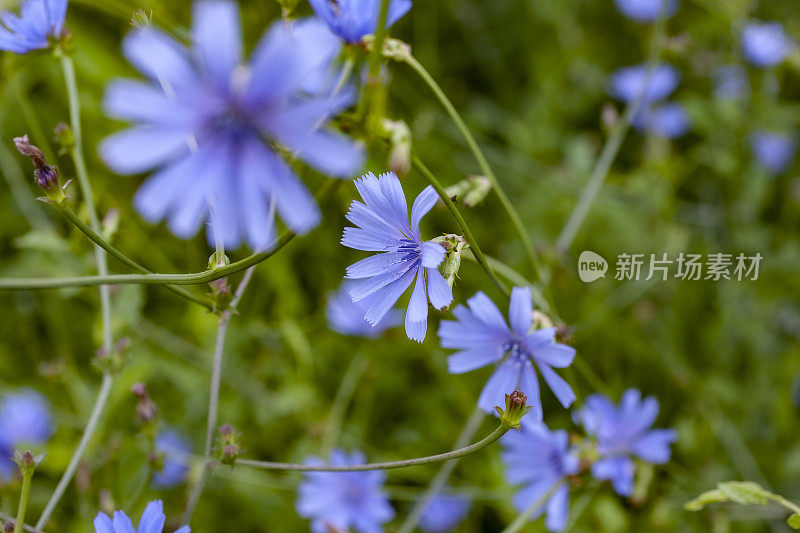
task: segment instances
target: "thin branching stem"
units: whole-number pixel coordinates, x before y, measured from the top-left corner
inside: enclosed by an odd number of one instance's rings
[[[15,519],[14,533],[22,533],[24,529],[25,517],[27,509],[30,492],[33,473],[33,468],[25,468],[26,471],[23,475],[21,491],[16,520]]]
[[[480,148],[466,124],[445,93],[427,70],[410,53],[401,55],[400,59],[411,67],[429,87],[460,131],[483,173],[490,182],[494,191],[511,221],[527,255],[534,273],[543,284],[547,284],[546,273],[541,264],[529,235],[519,215],[503,189]]]
[[[74,145],[71,151],[80,188],[89,217],[91,227],[94,232],[99,233],[100,223],[95,206],[94,198],[83,155],[79,96],[72,57],[62,53],[61,61],[68,97],[70,118],[74,141]],[[107,370],[104,375],[93,409],[78,446],[73,454],[66,470],[55,489],[36,525],[36,529],[44,529],[73,477],[89,445],[103,413],[114,382],[114,376]],[[103,349],[108,355],[113,351],[111,304],[109,286],[99,286],[103,339]],[[98,246],[95,250],[95,257],[99,277],[106,276],[108,272],[105,250]]]
[[[463,234],[480,266],[484,269],[491,280],[504,295],[509,296],[508,290],[502,282],[497,276],[485,257],[471,231],[462,216],[444,188],[432,173],[417,156],[412,156],[412,164],[429,184],[433,186],[444,204],[449,210]]]
[[[481,451],[495,442],[511,429],[511,426],[502,422],[494,431],[476,443],[445,453],[425,457],[396,461],[343,466],[298,464],[294,463],[283,463],[242,459],[237,461],[236,464],[262,469],[292,471],[315,472],[319,471],[328,472],[344,472],[395,469],[442,462],[467,456]]]
[[[239,261],[214,269],[196,273],[182,274],[131,274],[52,278],[10,278],[0,279],[0,289],[15,290],[42,289],[104,285],[127,284],[182,285],[195,285],[207,283],[245,270],[269,258],[290,242],[295,237],[295,233],[286,230],[276,240],[273,246],[267,251],[257,252]],[[322,188],[317,198],[318,202],[322,203],[333,194],[342,180],[330,179]]]

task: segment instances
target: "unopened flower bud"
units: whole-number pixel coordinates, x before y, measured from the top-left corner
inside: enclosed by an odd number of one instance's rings
[[[58,155],[65,155],[74,148],[74,135],[70,127],[64,123],[59,123],[54,129],[54,134],[53,141],[58,147]]]
[[[147,391],[144,383],[138,382],[131,387],[131,392],[137,396],[138,400],[136,408],[137,417],[140,423],[145,424],[152,422],[155,418],[157,414],[158,408],[149,395]]]
[[[20,137],[14,138],[15,147],[21,154],[30,158],[34,166],[34,177],[37,184],[40,188],[47,196],[46,201],[51,201],[58,205],[62,205],[68,198],[60,184],[58,168],[48,164],[41,150],[37,147],[31,144],[27,135]]]
[[[96,356],[93,362],[97,367],[103,371],[115,372],[123,367],[127,357],[127,352],[130,346],[130,339],[127,337],[123,337],[116,343],[112,347],[110,351],[101,347],[96,352]]]
[[[13,533],[13,532],[15,528],[14,522],[10,521],[5,523],[3,530],[6,533]]]
[[[14,450],[14,455],[13,460],[18,466],[22,476],[31,475],[35,469],[41,462],[46,454],[42,454],[35,456],[29,451],[21,452],[17,450]]]
[[[208,270],[215,270],[221,267],[226,266],[230,264],[230,258],[221,251],[216,251],[209,256],[208,265]]]
[[[102,221],[102,235],[106,241],[110,241],[118,230],[120,219],[120,210],[112,208],[108,210]]]
[[[244,454],[244,450],[239,443],[240,439],[240,434],[235,428],[228,424],[219,427],[218,452],[218,458],[221,463],[226,465],[233,466],[236,460]]]
[[[619,115],[617,109],[611,104],[607,104],[603,106],[601,113],[601,120],[603,125],[607,130],[611,130],[616,126],[619,121]]]
[[[509,394],[505,395],[506,410],[498,406],[494,407],[498,413],[503,424],[516,429],[520,429],[520,420],[525,415],[533,408],[526,405],[527,398],[524,393],[520,392],[518,389]]]
[[[468,246],[465,240],[460,235],[448,234],[433,240],[440,243],[446,249],[446,255],[441,268],[441,274],[452,288],[460,268],[462,251]]]
[[[552,319],[548,316],[540,311],[534,309],[533,314],[533,328],[538,329],[549,328],[554,326]]]
[[[465,207],[471,208],[483,201],[491,190],[491,183],[487,177],[479,175],[471,175],[446,189],[447,194],[456,201],[460,201]]]

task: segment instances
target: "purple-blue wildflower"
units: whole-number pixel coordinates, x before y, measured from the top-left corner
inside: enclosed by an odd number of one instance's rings
[[[781,24],[776,22],[753,22],[746,25],[742,34],[742,45],[745,56],[749,62],[758,67],[770,67],[783,61],[796,47],[796,42],[786,35]]]
[[[311,518],[311,529],[313,533],[327,533],[332,530],[343,531],[354,531],[362,533],[379,533],[382,529],[382,524],[391,520],[395,514],[382,487],[386,475],[384,471],[375,470],[371,471],[339,472],[310,472],[305,474],[305,479],[298,488],[297,512],[305,518]],[[366,459],[363,453],[357,451],[349,454],[337,449],[331,453],[329,464],[337,466],[364,464]],[[321,458],[311,457],[305,463],[316,466],[326,464]]]
[[[353,44],[360,42],[364,36],[375,32],[377,27],[381,0],[308,0],[317,16],[325,22],[332,32],[348,43]],[[412,4],[411,0],[390,0],[387,21],[387,27],[391,26],[404,15],[410,9]]]
[[[185,481],[189,468],[191,445],[185,436],[172,429],[160,431],[155,440],[155,452],[161,456],[162,468],[153,474],[152,485],[158,488],[170,488],[181,484]]]
[[[24,54],[36,50],[50,48],[52,40],[60,39],[64,30],[63,26],[67,9],[68,0],[24,0],[21,4],[19,16],[7,10],[0,13],[0,49],[20,54]]]
[[[644,108],[634,115],[632,123],[635,128],[640,132],[649,133],[666,138],[674,138],[682,135],[688,131],[689,127],[689,118],[685,110],[680,104],[674,103],[665,103],[667,104],[653,106]]]
[[[274,244],[274,211],[294,233],[306,233],[320,222],[320,212],[311,194],[286,162],[269,145],[278,144],[323,173],[338,177],[351,177],[363,163],[363,149],[355,143],[320,126],[353,101],[352,90],[333,95],[308,94],[341,44],[321,34],[312,40],[313,32],[330,32],[316,20],[266,32],[247,65],[243,64],[238,6],[231,1],[205,0],[195,3],[192,52],[158,29],[148,28],[133,32],[122,42],[125,55],[151,82],[119,80],[109,86],[104,105],[111,116],[137,123],[133,128],[114,134],[101,144],[101,155],[112,170],[125,175],[160,168],[139,190],[133,201],[145,219],[154,222],[167,217],[170,230],[183,239],[195,234],[205,219],[210,218],[208,238],[232,250],[244,239],[252,249],[263,250]]]
[[[746,69],[739,65],[727,65],[719,67],[715,70],[713,75],[714,85],[714,94],[717,98],[726,99],[737,99],[748,95],[750,91],[750,87]]]
[[[469,308],[459,305],[452,311],[458,321],[441,321],[439,332],[442,347],[460,350],[448,357],[448,368],[450,373],[463,373],[494,363],[500,363],[483,389],[477,405],[487,413],[493,413],[495,406],[505,405],[505,394],[517,389],[526,394],[533,409],[532,413],[537,420],[543,420],[536,366],[550,388],[564,407],[568,407],[575,399],[575,394],[565,380],[556,373],[552,367],[563,368],[571,364],[576,353],[573,348],[555,341],[556,327],[531,330],[533,323],[533,311],[530,287],[515,287],[511,294],[509,309],[510,328],[494,303],[481,291],[467,301]]]
[[[0,480],[10,478],[17,469],[11,459],[15,447],[25,444],[31,444],[36,445],[45,443],[50,437],[52,433],[52,424],[49,403],[41,394],[31,389],[25,389],[5,395],[0,401]]]
[[[542,424],[528,424],[519,432],[511,432],[502,437],[501,442],[504,449],[502,459],[506,466],[506,477],[509,483],[523,485],[514,498],[514,506],[520,511],[524,511],[552,491],[548,499],[533,515],[531,519],[536,519],[546,510],[546,528],[551,531],[560,531],[566,526],[569,509],[569,489],[565,481],[566,477],[576,474],[579,468],[579,458],[569,447],[568,434],[564,430],[550,431]],[[552,489],[561,482],[557,489]]]
[[[134,527],[129,517],[123,511],[116,511],[113,515],[113,519],[101,512],[97,514],[94,520],[95,533],[162,533],[166,521],[166,517],[163,511],[163,503],[159,499],[149,502],[139,521],[138,529]],[[178,529],[173,533],[190,533],[190,528],[188,525]]]
[[[752,149],[759,164],[767,170],[771,175],[778,175],[784,172],[792,165],[797,147],[797,140],[793,134],[772,132],[762,130],[753,133],[751,140]]]
[[[658,401],[653,397],[648,397],[642,400],[640,392],[634,388],[623,392],[619,407],[605,396],[597,394],[589,396],[581,409],[575,413],[576,422],[582,424],[587,433],[596,438],[597,448],[600,458],[592,464],[592,475],[599,480],[609,480],[618,494],[629,497],[633,491],[634,465],[631,455],[649,463],[658,464],[666,463],[670,457],[670,444],[676,440],[677,434],[673,429],[651,429],[659,410]]]
[[[419,524],[420,529],[428,533],[446,533],[453,530],[462,522],[469,511],[471,504],[470,500],[462,496],[451,494],[437,493],[426,506],[420,517]]]
[[[369,338],[377,338],[387,329],[394,327],[402,323],[402,317],[397,309],[392,309],[380,320],[373,325],[366,321],[364,315],[375,300],[374,294],[355,303],[351,298],[349,292],[354,286],[354,281],[345,281],[339,289],[329,295],[326,310],[326,315],[329,327],[333,330],[344,335]]]
[[[675,12],[677,8],[677,0],[615,0],[615,4],[619,12],[635,21],[648,23],[656,21],[660,17],[663,9],[665,17],[671,17]]]
[[[612,96],[626,103],[634,101],[641,96],[643,105],[650,104],[664,99],[674,91],[680,80],[680,73],[673,66],[666,64],[661,64],[654,67],[648,75],[648,68],[646,64],[623,67],[614,72],[611,78],[609,91]]]
[[[438,270],[446,254],[444,247],[432,241],[422,241],[419,226],[421,219],[437,202],[438,196],[432,186],[426,187],[417,197],[412,206],[410,220],[405,196],[399,180],[392,171],[376,177],[370,172],[354,182],[364,202],[352,201],[346,218],[357,227],[345,227],[341,243],[345,246],[364,251],[384,252],[359,261],[347,268],[346,278],[358,280],[349,293],[355,303],[372,295],[374,299],[363,316],[368,323],[374,326],[381,320],[416,278],[416,282],[405,317],[405,329],[409,338],[421,342],[425,337],[427,328],[428,298],[435,309],[441,309],[453,302],[452,289]]]

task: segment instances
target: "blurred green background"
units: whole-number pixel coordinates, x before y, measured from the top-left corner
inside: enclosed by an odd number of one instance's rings
[[[587,180],[607,134],[600,116],[605,105],[621,109],[607,94],[607,76],[617,68],[645,61],[650,28],[622,17],[609,0],[419,0],[391,32],[408,43],[461,110],[552,271],[551,294],[560,318],[574,330],[572,341],[580,361],[569,376],[580,399],[596,391],[617,396],[632,386],[662,403],[657,425],[679,430],[671,463],[657,468],[643,501],[625,502],[608,488],[572,487],[574,531],[784,531],[782,510],[719,506],[696,514],[683,511],[684,502],[724,479],[749,479],[800,500],[800,449],[796,381],[800,371],[800,214],[800,177],[795,168],[774,179],[753,164],[748,135],[756,128],[791,128],[800,125],[800,62],[795,58],[769,73],[747,67],[753,96],[741,101],[718,101],[709,75],[716,66],[741,62],[739,31],[749,18],[781,21],[790,35],[800,35],[800,12],[796,1],[684,0],[668,25],[663,58],[680,69],[683,80],[672,99],[686,106],[692,131],[674,142],[630,132],[584,226],[567,253],[556,254],[553,245]],[[472,411],[491,369],[450,376],[435,332],[439,314],[434,312],[424,345],[408,341],[400,328],[375,341],[346,338],[327,329],[324,310],[327,294],[339,286],[345,267],[365,255],[338,245],[347,204],[357,193],[346,183],[324,207],[324,224],[260,265],[228,333],[219,419],[240,428],[248,457],[296,462],[331,445],[364,450],[371,460],[392,460],[447,451]],[[129,285],[113,287],[114,338],[130,337],[129,362],[121,373],[91,449],[48,530],[87,532],[96,511],[122,507],[141,478],[148,452],[135,417],[134,381],[144,381],[159,408],[158,427],[174,427],[191,437],[196,455],[202,453],[216,317],[158,287]],[[34,482],[30,516],[37,517],[70,457],[92,405],[101,376],[91,363],[101,339],[96,288],[0,293],[0,389],[32,386],[50,398],[58,426]],[[40,145],[69,114],[58,62],[46,55],[20,57],[3,52],[0,65],[0,277],[93,275],[93,252],[86,238],[37,201],[28,162],[11,152],[11,138],[27,132]],[[112,77],[137,75],[120,54],[119,45],[135,9],[153,10],[154,23],[183,36],[190,22],[190,1],[72,0],[66,22],[73,35],[90,174],[101,215],[115,208],[121,214],[114,245],[157,272],[196,272],[205,269],[210,251],[202,235],[186,243],[140,219],[130,202],[143,177],[114,177],[97,157],[97,142],[122,126],[105,117],[100,106],[104,87]],[[305,531],[308,524],[293,510],[299,475],[238,469],[220,469],[207,488],[193,521],[193,531]],[[576,277],[577,255],[588,248],[612,262],[619,253],[762,253],[763,259],[758,281],[615,281],[612,275],[587,285]],[[446,186],[480,171],[459,134],[430,92],[409,68],[391,63],[390,115],[411,125],[415,150]],[[516,516],[496,446],[462,461],[450,484],[474,497],[474,506],[459,532],[498,531]],[[492,196],[464,214],[483,250],[530,276],[522,250],[497,200]],[[387,485],[399,522],[437,469],[433,466],[391,471]],[[276,2],[241,0],[245,38],[250,48],[281,12]],[[457,303],[484,289],[503,308],[502,298],[477,266],[465,261],[454,294]],[[162,498],[170,520],[181,515],[190,484],[166,491],[150,490],[142,500]],[[575,430],[569,413],[544,391],[545,420],[550,428]],[[426,217],[423,230],[429,237],[458,230],[443,208]],[[19,484],[0,485],[0,511],[14,513]],[[414,172],[403,180],[407,196],[416,195],[426,183]],[[376,150],[366,168],[384,171],[385,154]],[[305,169],[301,177],[314,190],[324,178]],[[63,176],[74,176],[69,158],[56,158]],[[229,252],[232,261],[246,256],[245,249]],[[541,519],[525,531],[545,530]],[[480,432],[494,428],[488,416]],[[126,271],[110,258],[113,272]],[[311,14],[302,1],[297,11]]]

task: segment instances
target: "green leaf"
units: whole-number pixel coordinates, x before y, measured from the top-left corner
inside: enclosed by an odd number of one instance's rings
[[[691,511],[699,511],[706,505],[712,503],[716,503],[728,501],[729,499],[728,495],[719,489],[714,489],[709,491],[704,492],[694,499],[688,502],[684,506],[685,509]]]
[[[772,499],[777,498],[777,496],[767,491],[756,483],[748,481],[741,482],[737,481],[723,482],[718,484],[718,489],[728,496],[728,499],[740,504],[751,504],[764,505]]]
[[[796,529],[800,529],[800,513],[795,513],[790,516],[789,516],[787,520],[787,524],[793,529],[798,530]]]

